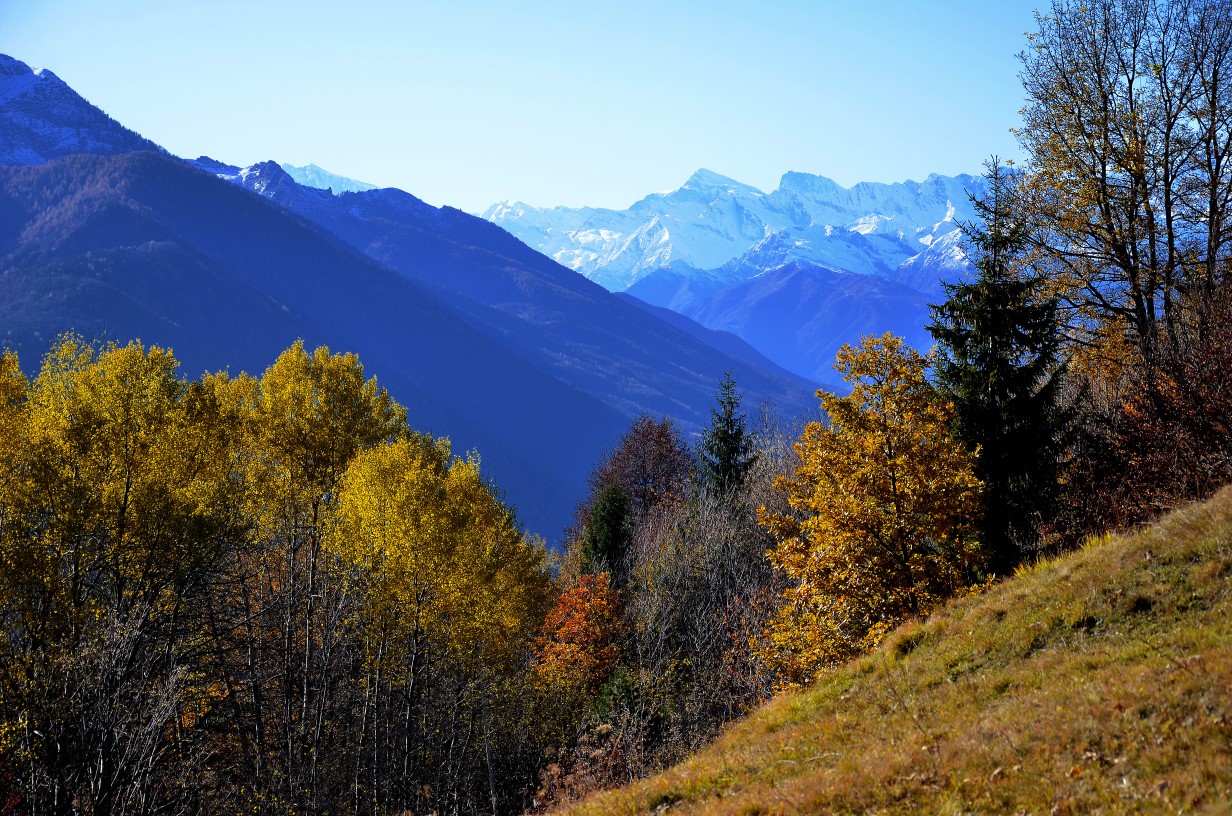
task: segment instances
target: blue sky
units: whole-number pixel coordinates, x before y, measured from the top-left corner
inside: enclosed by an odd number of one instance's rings
[[[1019,155],[1012,133],[1022,101],[1017,59],[1039,3],[1020,0],[934,2],[830,0],[560,2],[465,0],[455,2],[227,0],[1,0],[0,49],[36,68],[47,67],[114,118],[181,156],[207,155],[237,165],[266,160],[319,165],[335,173],[406,190],[430,202],[477,211],[498,200],[517,199],[536,205],[626,206],[647,193],[676,187],[701,166],[769,191],[786,170],[819,173],[846,185],[978,171],[984,157]]]

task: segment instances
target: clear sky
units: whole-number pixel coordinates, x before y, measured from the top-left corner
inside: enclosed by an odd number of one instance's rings
[[[1016,56],[1033,26],[1034,0],[893,0],[627,1],[465,0],[351,0],[335,3],[289,0],[0,0],[0,52],[53,72],[118,121],[183,157],[206,155],[241,166],[269,159],[301,165],[312,162],[341,175],[406,190],[429,202],[474,211],[508,198],[539,205],[625,207],[648,192],[675,188],[701,166],[769,191],[789,169],[825,175],[839,182],[920,180],[929,173],[977,172],[988,155],[1018,156],[1012,134],[1022,102]]]

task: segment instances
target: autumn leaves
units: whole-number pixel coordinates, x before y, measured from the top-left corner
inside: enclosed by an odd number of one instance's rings
[[[867,650],[905,619],[926,614],[975,578],[982,556],[977,540],[981,486],[973,471],[975,459],[951,434],[952,407],[925,378],[926,359],[889,334],[840,351],[837,366],[854,389],[848,397],[819,392],[830,424],[809,423],[796,447],[801,463],[795,475],[778,480],[789,499],[791,513],[762,513],[762,521],[779,541],[769,555],[773,563],[793,580],[782,606],[760,643],[760,654],[787,684],[808,683],[819,669],[840,663]]]
[[[477,460],[453,457],[448,445],[409,431],[405,412],[364,373],[356,357],[291,347],[259,378],[221,374],[183,381],[171,352],[135,344],[98,350],[66,337],[50,352],[38,377],[28,382],[10,353],[0,360],[0,762],[22,812],[147,813],[162,809],[333,812],[345,801],[354,811],[415,808],[445,796],[482,803],[525,785],[514,772],[500,792],[490,786],[494,763],[512,764],[501,748],[524,723],[501,713],[520,685],[511,681],[538,629],[549,590],[543,546],[526,538],[481,475]]]

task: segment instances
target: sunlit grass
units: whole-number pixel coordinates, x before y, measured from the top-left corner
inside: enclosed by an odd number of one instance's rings
[[[1232,493],[1230,488],[1208,503],[1185,509],[1135,535],[1096,537],[1077,552],[1031,565],[983,594],[955,602],[928,620],[909,623],[890,636],[876,652],[823,677],[808,691],[779,698],[731,728],[710,748],[658,777],[588,799],[567,812],[597,814],[661,811],[747,815],[814,812],[1050,813],[1232,812]]]

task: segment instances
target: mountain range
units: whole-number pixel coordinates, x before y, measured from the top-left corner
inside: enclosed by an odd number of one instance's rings
[[[640,412],[674,416],[689,435],[706,423],[720,377],[731,369],[750,408],[767,399],[791,416],[808,410],[815,383],[781,369],[733,335],[715,332],[682,317],[610,292],[523,244],[492,223],[448,207],[435,208],[398,189],[341,189],[340,177],[308,179],[309,187],[273,161],[240,168],[204,157],[185,162],[116,123],[48,71],[35,72],[13,58],[0,56],[0,343],[19,352],[24,368],[32,371],[56,334],[70,329],[90,338],[172,346],[189,376],[221,368],[259,372],[296,339],[358,353],[368,372],[409,408],[412,426],[453,440],[456,450],[479,449],[486,474],[505,490],[529,527],[555,540],[585,488],[586,474],[599,456]]]
[[[481,215],[568,267],[614,291],[624,291],[650,303],[668,307],[711,328],[734,332],[779,364],[803,376],[822,379],[829,377],[836,350],[864,334],[894,330],[922,349],[932,344],[926,329],[929,303],[942,298],[941,282],[957,280],[969,267],[961,246],[960,222],[975,218],[969,195],[984,189],[980,177],[929,175],[924,182],[862,183],[847,189],[825,177],[789,171],[770,194],[703,168],[674,191],[649,195],[624,210],[589,208],[537,208],[512,201],[494,205]]]
[[[624,412],[645,411],[678,416],[689,426],[697,426],[697,417],[681,413],[680,406],[706,397],[713,384],[695,379],[694,373],[718,347],[734,360],[763,369],[775,369],[771,362],[738,340],[687,322],[668,321],[608,292],[536,252],[504,230],[452,207],[435,208],[403,191],[391,188],[338,194],[298,184],[273,161],[237,169],[204,157],[189,163],[254,192],[322,228],[380,264],[426,286],[461,313],[538,366],[572,382]],[[750,369],[746,385],[761,395],[782,389],[757,371]],[[662,368],[660,354],[669,349],[677,366]],[[682,333],[703,345],[683,340]]]

